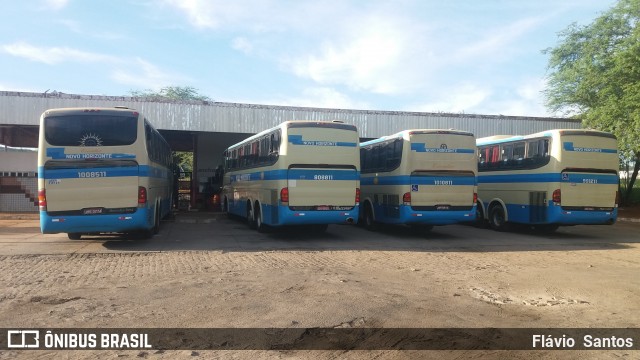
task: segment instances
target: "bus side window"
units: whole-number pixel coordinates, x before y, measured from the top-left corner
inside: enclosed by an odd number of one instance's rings
[[[512,157],[510,162],[513,167],[520,167],[523,165],[523,161],[525,156],[525,142],[519,142],[514,144],[513,153]]]
[[[488,148],[486,147],[480,147],[482,148],[478,148],[478,169],[485,169],[487,165],[488,152]]]
[[[513,152],[513,145],[511,144],[506,144],[502,146],[501,153],[501,167],[509,167],[509,159],[511,159]]]

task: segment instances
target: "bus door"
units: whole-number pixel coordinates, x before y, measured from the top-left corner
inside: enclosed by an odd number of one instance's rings
[[[138,175],[139,171],[137,162],[130,160],[100,160],[51,160],[46,163],[43,170],[44,186],[46,193],[48,212],[68,211],[78,215],[92,215],[113,213],[123,213],[125,208],[133,212],[138,205]]]
[[[354,207],[358,176],[356,169],[352,166],[324,166],[320,167],[306,166],[297,166],[293,165],[288,170],[288,180],[289,202],[289,207],[300,207],[300,210],[347,210]]]
[[[411,205],[414,210],[437,210],[441,211],[470,209],[473,205],[473,196],[475,188],[475,176],[473,172],[459,171],[413,171],[410,178],[411,194]]]

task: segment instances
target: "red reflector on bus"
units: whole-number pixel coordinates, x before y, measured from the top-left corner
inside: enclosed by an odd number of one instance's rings
[[[559,189],[555,189],[552,195],[552,200],[553,202],[558,204],[561,203],[561,190]]]
[[[361,192],[359,188],[356,188],[355,203],[355,204],[359,204],[360,200],[360,196]]]
[[[403,194],[403,203],[405,203],[405,205],[410,205],[411,201],[411,193],[409,192],[407,192]]]
[[[474,192],[473,197],[473,204],[476,204],[477,202],[478,197],[477,193]]]
[[[281,202],[286,203],[290,202],[289,201],[289,199],[288,188],[286,187],[284,188],[282,188],[280,192],[280,198]]]
[[[41,211],[45,211],[47,210],[46,191],[45,189],[40,189],[38,192],[38,198],[39,210]]]
[[[145,187],[139,186],[138,195],[138,203],[139,205],[143,205],[146,204],[147,200],[147,191]]]

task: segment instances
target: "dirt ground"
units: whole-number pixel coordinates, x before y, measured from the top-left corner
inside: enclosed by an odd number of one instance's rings
[[[536,236],[526,233],[500,233],[468,226],[441,227],[426,236],[395,229],[372,233],[356,227],[332,226],[325,236],[310,236],[304,233],[262,235],[248,229],[236,220],[179,219],[163,225],[161,234],[146,244],[96,239],[80,241],[81,250],[57,251],[46,254],[9,254],[1,250],[24,243],[63,246],[71,242],[63,235],[40,235],[35,220],[0,220],[0,271],[0,326],[26,328],[119,327],[278,328],[347,327],[504,328],[591,327],[638,328],[640,323],[640,223],[624,222],[608,227],[571,227],[550,236]],[[630,359],[639,357],[638,351],[539,351],[348,351],[106,351],[4,351],[0,358],[139,358],[161,359],[182,358],[333,358],[362,359],[447,358],[559,358]]]

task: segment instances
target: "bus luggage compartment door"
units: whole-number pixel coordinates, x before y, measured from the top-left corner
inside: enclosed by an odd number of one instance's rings
[[[355,206],[355,202],[356,188],[358,184],[358,175],[355,167],[303,167],[289,167],[288,174],[289,207],[302,207],[306,210],[344,210]]]
[[[138,187],[138,164],[132,161],[74,162],[56,162],[50,161],[45,165],[44,170],[45,185],[48,211],[76,211],[80,214],[102,214],[112,209],[133,208],[137,207]]]
[[[578,210],[594,210],[604,208],[613,208],[615,205],[615,200],[618,180],[616,172],[590,172],[568,171],[564,170],[561,174],[561,207]]]
[[[475,190],[475,176],[473,172],[455,171],[416,171],[411,174],[410,180],[411,192],[411,207],[415,210],[469,210],[473,205],[473,194]]]

